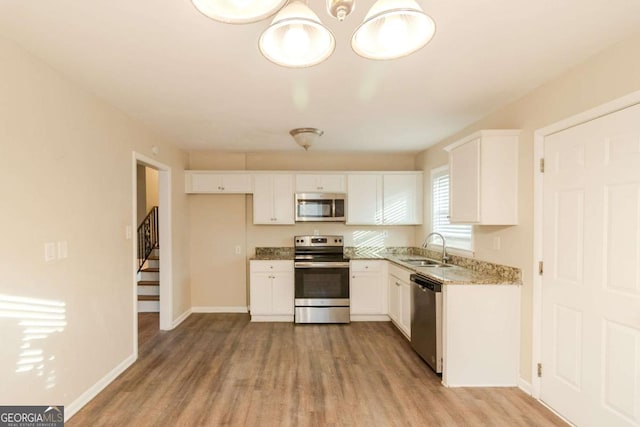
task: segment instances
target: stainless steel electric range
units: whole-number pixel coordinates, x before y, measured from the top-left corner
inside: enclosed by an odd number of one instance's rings
[[[349,262],[344,257],[343,236],[295,236],[295,323],[350,323],[349,278]]]

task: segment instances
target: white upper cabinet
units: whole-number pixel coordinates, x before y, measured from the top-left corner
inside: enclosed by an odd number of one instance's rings
[[[450,222],[486,225],[514,225],[518,223],[518,158],[519,130],[487,130],[475,133],[466,138],[444,148],[449,154],[450,194]]]
[[[350,173],[347,178],[347,223],[357,225],[413,225],[422,223],[422,172],[385,172],[381,173]]]
[[[253,224],[294,224],[294,197],[293,174],[260,174],[255,176],[254,183],[253,210]]]
[[[377,225],[382,223],[382,175],[378,174],[349,174],[347,180],[347,217],[346,224],[367,225]]]
[[[383,174],[383,223],[391,225],[413,225],[422,223],[422,208],[423,192],[422,173],[404,173],[400,174],[390,173]]]
[[[185,187],[186,193],[203,193],[236,194],[246,194],[252,192],[252,175],[247,173],[231,171],[227,172],[197,171],[185,171]]]
[[[345,174],[297,174],[295,178],[295,191],[299,193],[309,192],[332,193],[343,193],[346,191]]]

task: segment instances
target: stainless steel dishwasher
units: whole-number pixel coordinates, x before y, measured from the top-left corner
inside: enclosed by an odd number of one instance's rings
[[[442,373],[442,282],[419,274],[411,274],[412,303],[411,312],[411,346],[436,373]]]

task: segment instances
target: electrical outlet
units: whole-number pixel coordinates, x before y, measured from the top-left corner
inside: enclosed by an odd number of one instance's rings
[[[500,250],[501,248],[501,238],[499,237],[494,237],[493,240],[493,249],[496,250]]]
[[[128,224],[125,228],[125,236],[126,240],[130,240],[132,237],[132,227],[129,225]]]
[[[241,245],[236,245],[235,248],[235,254],[237,255],[241,255],[242,251]]]

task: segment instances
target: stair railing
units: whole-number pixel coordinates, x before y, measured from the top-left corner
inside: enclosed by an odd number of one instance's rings
[[[139,226],[137,231],[138,247],[138,257],[139,265],[138,272],[139,272],[155,248],[158,247],[159,241],[158,207],[154,206],[149,212]]]

